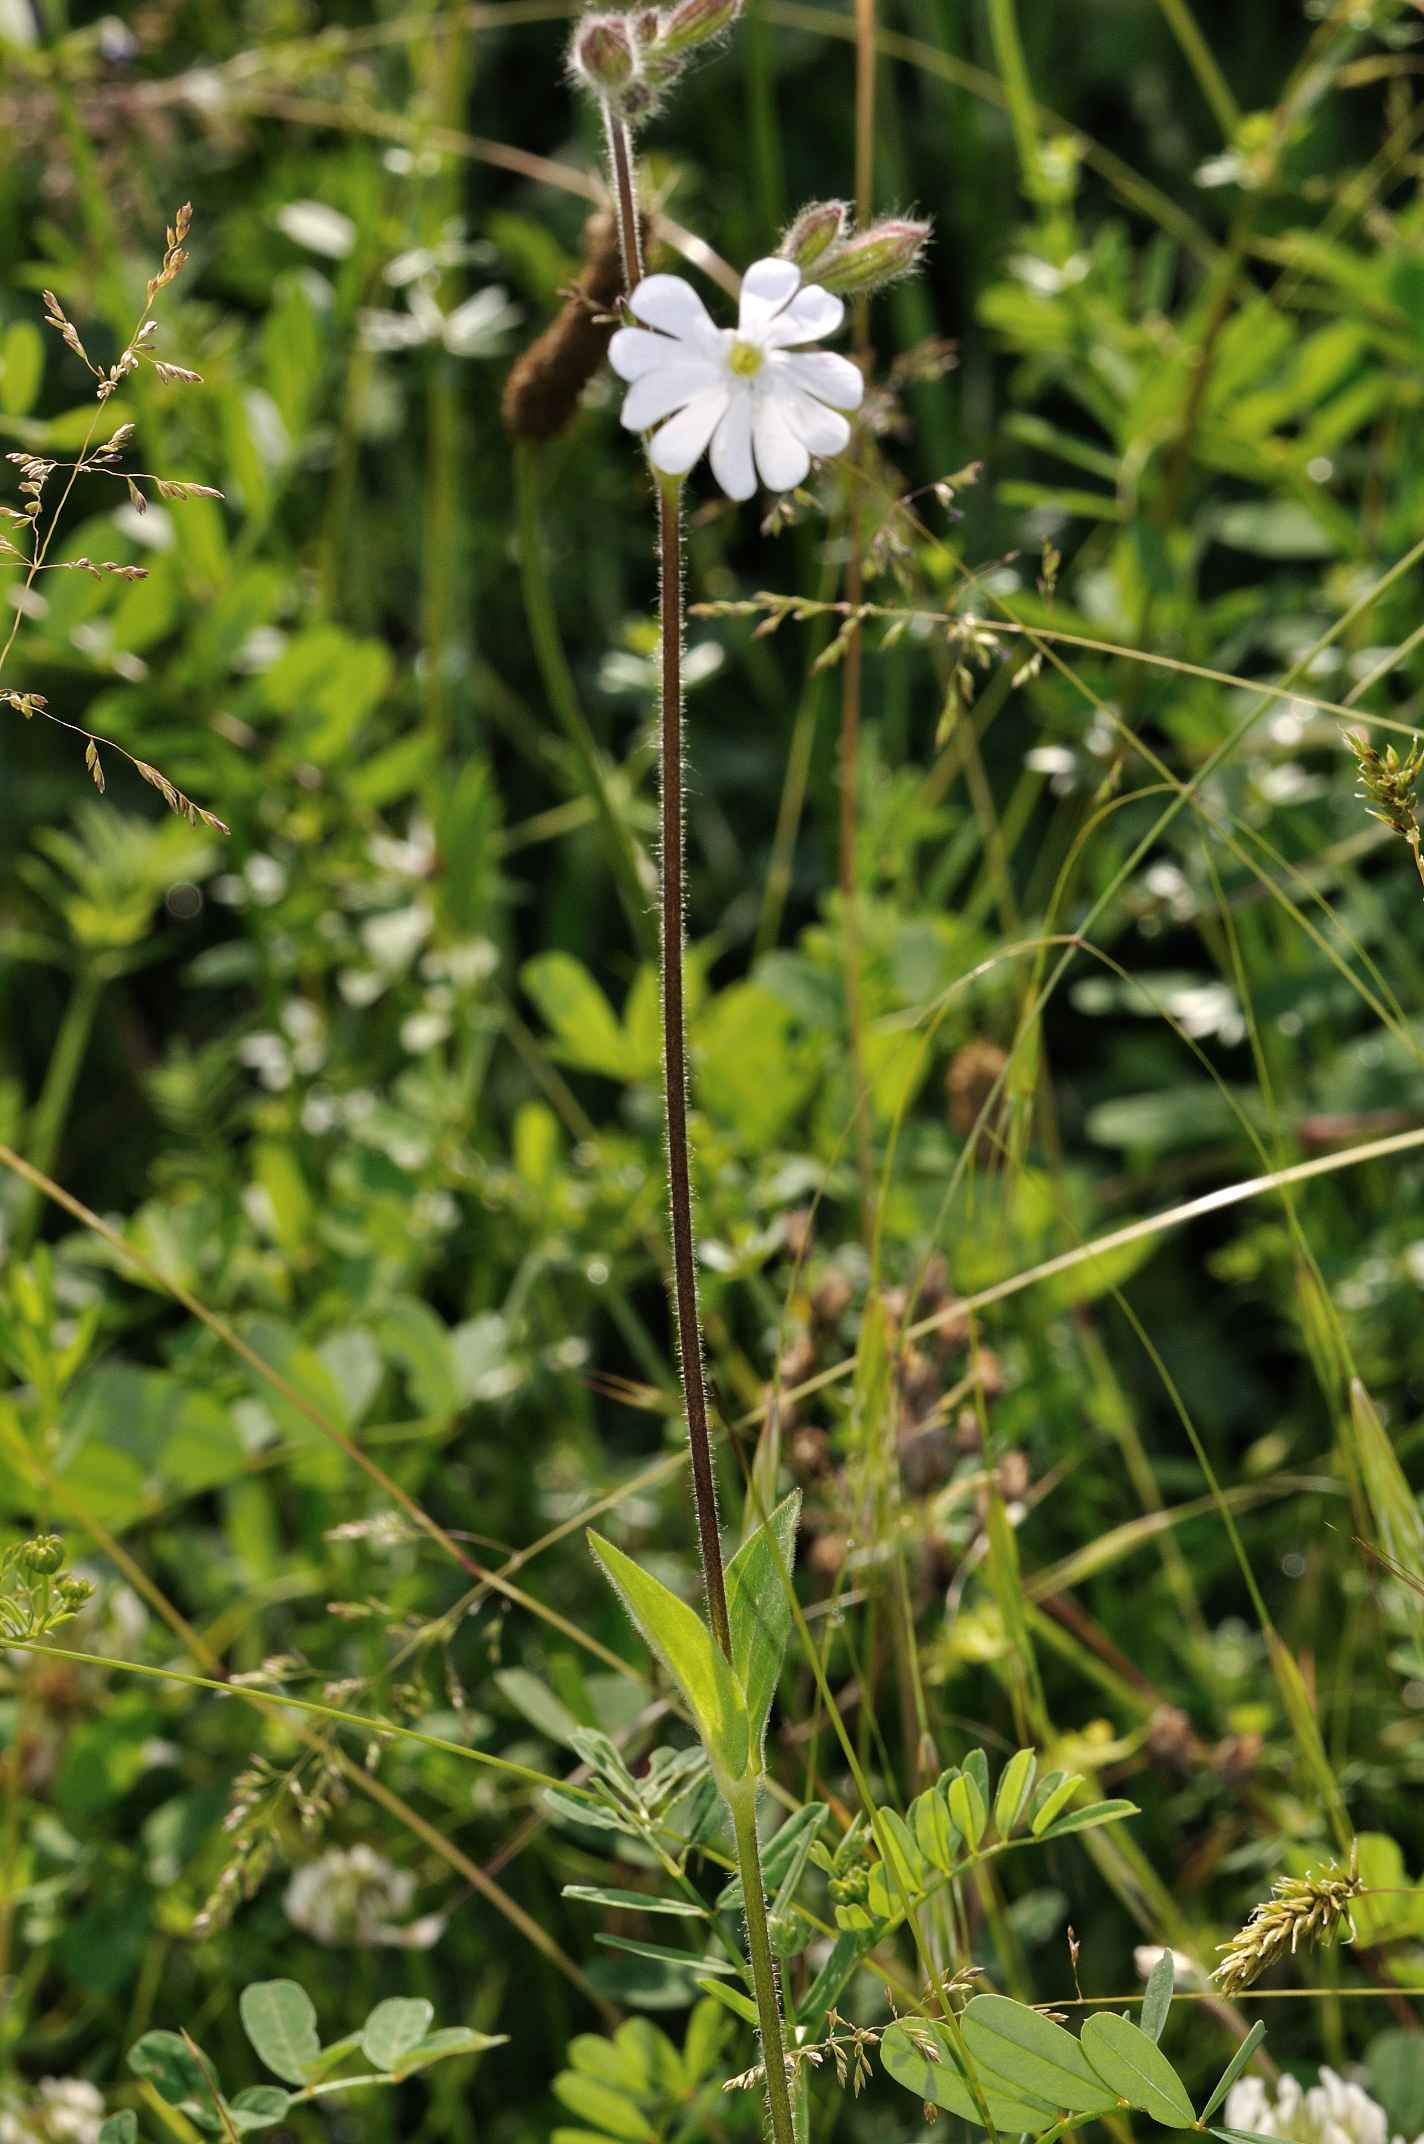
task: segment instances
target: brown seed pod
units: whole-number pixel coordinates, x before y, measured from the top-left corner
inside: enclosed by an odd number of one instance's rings
[[[586,220],[583,235],[584,269],[551,323],[517,361],[508,376],[502,401],[502,417],[507,434],[514,440],[544,441],[555,437],[572,421],[584,389],[604,360],[615,322],[610,315],[624,287],[616,220],[608,211],[597,211]]]

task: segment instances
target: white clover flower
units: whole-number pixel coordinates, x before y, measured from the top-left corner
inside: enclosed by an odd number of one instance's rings
[[[435,1913],[408,1920],[416,1889],[414,1877],[390,1863],[364,1844],[347,1849],[333,1848],[294,1871],[283,1900],[287,1916],[296,1927],[328,1947],[391,1947],[422,1949],[431,1947],[444,1931],[444,1917]]]
[[[610,340],[610,362],[629,387],[620,418],[631,431],[655,430],[648,449],[654,467],[667,476],[684,476],[710,446],[711,470],[724,491],[735,500],[751,498],[758,478],[772,491],[790,491],[805,480],[812,459],[841,453],[851,434],[842,412],[858,408],[865,390],[861,372],[845,357],[802,347],[835,331],[845,315],[841,300],[817,285],[802,286],[800,270],[787,259],[772,257],[754,263],[742,280],[738,328],[718,329],[688,282],[667,273],[644,277],[630,296],[630,309],[641,325],[619,329]]]
[[[101,2093],[91,2084],[84,2080],[46,2078],[41,2081],[31,2105],[22,2112],[0,2112],[0,2144],[97,2144],[104,2111]]]
[[[1223,2113],[1225,2126],[1249,2134],[1284,2140],[1284,2144],[1404,2144],[1403,2138],[1390,2139],[1385,2111],[1360,2086],[1347,2082],[1329,2067],[1321,2066],[1318,2084],[1306,2090],[1291,2075],[1282,2075],[1272,2091],[1257,2077],[1246,2077],[1232,2087]]]

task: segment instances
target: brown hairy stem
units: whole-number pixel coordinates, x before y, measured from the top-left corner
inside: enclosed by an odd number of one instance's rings
[[[660,748],[661,788],[661,865],[660,888],[665,1102],[674,1299],[699,1538],[710,1623],[723,1655],[732,1656],[719,1532],[698,1303],[688,1129],[684,981],[684,826],[681,651],[682,636],[681,489],[679,480],[659,480],[661,667]]]
[[[661,861],[659,898],[665,1112],[672,1257],[672,1297],[708,1617],[715,1641],[730,1662],[732,1645],[721,1547],[698,1296],[690,1157],[685,1000],[685,834],[682,685],[683,595],[681,479],[657,473],[659,554]],[[757,1778],[752,1776],[724,1789],[734,1827],[765,2073],[766,2101],[773,2144],[796,2144],[776,1973],[756,1831]],[[630,140],[624,122],[605,110],[625,277],[630,295],[642,273],[638,210]]]

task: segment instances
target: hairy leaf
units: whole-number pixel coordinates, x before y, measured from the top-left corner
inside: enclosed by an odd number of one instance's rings
[[[734,1667],[745,1697],[753,1755],[759,1771],[765,1731],[793,1619],[791,1581],[801,1499],[799,1489],[784,1499],[730,1560],[725,1575]]]
[[[747,1775],[751,1750],[747,1711],[740,1687],[709,1630],[693,1610],[609,1541],[589,1530],[590,1547],[645,1640],[670,1673],[689,1708],[714,1766],[725,1779],[736,1783]]]

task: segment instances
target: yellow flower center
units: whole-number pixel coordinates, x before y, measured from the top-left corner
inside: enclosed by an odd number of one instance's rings
[[[752,377],[762,368],[764,361],[764,352],[757,344],[743,340],[735,340],[731,347],[728,360],[731,372],[742,377]]]

